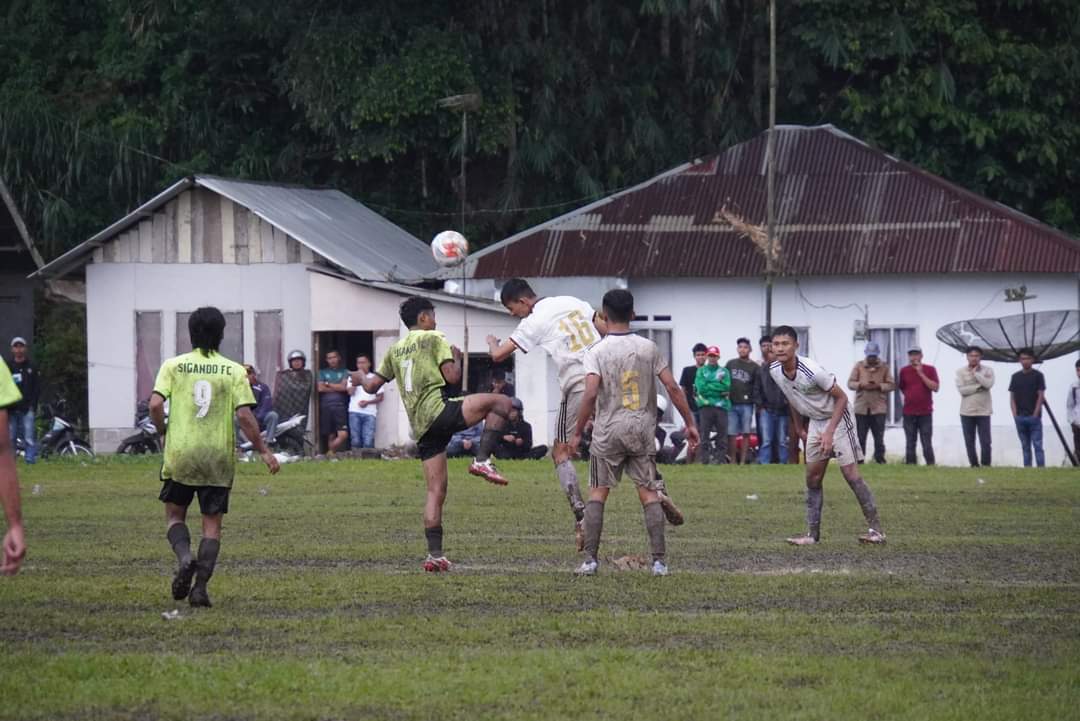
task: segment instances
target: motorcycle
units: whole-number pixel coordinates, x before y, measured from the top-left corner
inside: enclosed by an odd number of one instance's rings
[[[49,430],[38,442],[39,449],[38,454],[40,459],[45,459],[54,454],[64,457],[82,456],[88,458],[94,458],[95,454],[88,443],[78,435],[73,424],[63,417],[66,405],[65,399],[60,398],[53,404],[45,404],[44,409],[45,413],[52,416],[52,422]],[[17,451],[21,454],[25,455],[25,448],[21,438],[19,439]]]
[[[306,414],[295,414],[277,424],[275,438],[269,445],[278,448],[284,452],[289,452],[293,455],[303,455],[304,447],[307,442],[303,434],[303,425],[306,419]],[[252,455],[253,449],[252,441],[245,441],[238,444],[238,450],[248,455]],[[261,432],[262,439],[266,442],[266,430]]]
[[[127,454],[132,455],[148,453],[153,454],[162,453],[162,444],[160,435],[150,417],[148,402],[144,400],[137,404],[135,420],[136,433],[123,439],[116,452],[118,454]]]

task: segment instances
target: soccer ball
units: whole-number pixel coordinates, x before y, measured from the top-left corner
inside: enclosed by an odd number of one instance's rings
[[[431,244],[432,253],[435,260],[439,265],[445,267],[457,265],[464,261],[468,253],[468,241],[464,236],[456,231],[448,230],[436,235]]]

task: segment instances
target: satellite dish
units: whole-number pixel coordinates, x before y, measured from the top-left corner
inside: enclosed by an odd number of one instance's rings
[[[984,359],[989,361],[1018,362],[1018,351],[1022,348],[1029,347],[1033,349],[1038,360],[1043,361],[1069,354],[1080,350],[1080,312],[1073,310],[1042,311],[991,319],[975,319],[953,322],[939,328],[935,336],[942,342],[961,352],[971,345],[982,348]]]

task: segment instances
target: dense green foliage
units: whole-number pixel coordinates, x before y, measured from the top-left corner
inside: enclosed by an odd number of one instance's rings
[[[759,0],[542,0],[538,2],[379,0],[361,3],[234,0],[223,4],[188,0],[8,0],[0,20],[0,166],[52,258],[182,174],[197,172],[340,187],[422,237],[457,222],[460,116],[436,105],[445,96],[476,91],[484,103],[469,119],[468,231],[480,245],[697,156],[711,154],[761,131],[767,125],[767,4]],[[901,0],[779,0],[779,123],[830,123],[947,178],[1073,232],[1080,230],[1080,199],[1072,191],[1080,181],[1080,120],[1072,110],[1080,97],[1080,6],[1072,0]]]
[[[451,462],[445,549],[458,568],[442,578],[421,573],[423,484],[418,461],[293,464],[272,479],[255,465],[242,465],[225,525],[220,563],[210,586],[215,608],[195,611],[170,599],[168,588],[173,565],[157,490],[158,462],[151,458],[20,466],[29,550],[22,575],[0,579],[0,719],[34,720],[461,719],[751,719],[1060,720],[1078,718],[1080,537],[1073,533],[1080,491],[1073,469],[955,469],[866,466],[890,536],[888,546],[868,549],[855,543],[863,523],[857,504],[835,468],[826,479],[824,544],[797,550],[781,540],[801,527],[804,510],[801,467],[681,467],[668,470],[668,483],[689,519],[667,535],[672,575],[664,579],[603,565],[597,578],[576,579],[568,509],[547,461],[506,463],[510,486],[498,489],[467,475],[464,461]],[[646,545],[640,506],[630,485],[616,489],[608,503],[601,556],[643,553]],[[161,614],[176,608],[181,618],[163,621]]]

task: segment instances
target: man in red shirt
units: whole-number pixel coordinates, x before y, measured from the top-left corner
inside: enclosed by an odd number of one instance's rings
[[[922,362],[923,355],[920,346],[913,346],[908,350],[909,364],[900,369],[897,387],[903,395],[903,425],[906,438],[906,464],[916,464],[916,438],[920,436],[925,464],[934,466],[935,460],[932,444],[932,427],[933,393],[938,391],[940,386],[938,376],[935,368]]]

